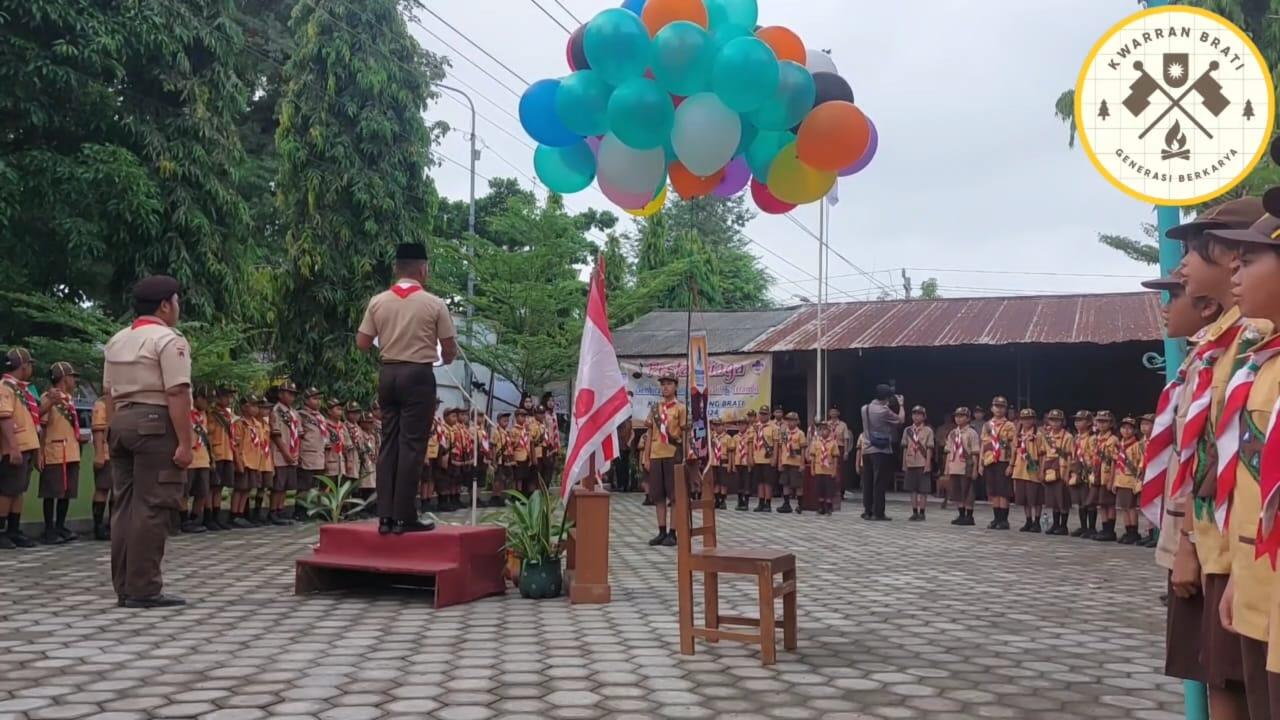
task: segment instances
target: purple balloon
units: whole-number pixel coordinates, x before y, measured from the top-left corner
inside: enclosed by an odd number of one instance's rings
[[[741,192],[747,185],[752,175],[749,165],[743,155],[738,155],[725,166],[723,180],[712,193],[716,196],[722,198],[730,198]]]
[[[868,147],[861,158],[848,167],[838,172],[838,177],[846,177],[857,173],[866,168],[875,156],[878,148],[878,131],[873,121],[869,118],[866,118],[870,127],[870,138]]]

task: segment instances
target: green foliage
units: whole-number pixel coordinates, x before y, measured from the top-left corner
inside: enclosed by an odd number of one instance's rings
[[[918,299],[931,300],[942,299],[942,295],[939,292],[938,286],[939,284],[937,278],[929,278],[921,283]]]
[[[506,547],[525,561],[541,562],[560,558],[563,551],[563,541],[573,526],[573,522],[568,518],[559,494],[550,492],[544,485],[529,496],[514,490],[506,492],[508,504],[503,510],[487,515],[482,522],[496,524],[506,530]]]
[[[1146,241],[1132,239],[1126,236],[1111,234],[1099,233],[1098,238],[1099,242],[1121,252],[1131,259],[1151,265],[1159,265],[1159,249],[1156,226],[1150,223],[1142,223],[1142,230],[1147,239]]]
[[[1068,142],[1068,147],[1074,148],[1077,134],[1077,127],[1074,114],[1075,89],[1068,89],[1060,95],[1055,104],[1055,116],[1068,126],[1069,131]]]
[[[314,517],[325,523],[342,522],[352,519],[373,501],[374,497],[359,499],[355,494],[357,483],[353,481],[337,481],[327,476],[317,476],[318,487],[310,489],[303,502],[308,517]]]

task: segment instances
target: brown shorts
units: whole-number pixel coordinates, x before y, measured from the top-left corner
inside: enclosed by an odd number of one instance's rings
[[[1205,670],[1200,658],[1202,637],[1201,626],[1204,615],[1204,598],[1202,593],[1198,593],[1189,598],[1179,598],[1172,590],[1171,581],[1168,585],[1168,608],[1167,612],[1165,674],[1179,679],[1205,682]]]
[[[1068,487],[1068,505],[1066,509],[1070,510],[1072,505],[1083,507],[1087,506],[1088,492],[1088,486],[1081,484]]]
[[[282,465],[275,468],[271,481],[271,489],[275,492],[285,492],[296,489],[297,483],[297,471],[298,469],[296,465]]]
[[[210,468],[200,468],[196,469],[188,469],[186,472],[185,494],[198,500],[207,498],[210,492],[211,478],[211,472]]]
[[[111,463],[108,461],[103,467],[94,469],[94,490],[100,492],[109,492],[112,488]]]
[[[257,479],[258,471],[250,469],[246,469],[245,471],[236,473],[234,477],[234,489],[241,491],[251,490],[256,487],[259,480]]]
[[[1107,509],[1114,509],[1116,506],[1116,493],[1104,486],[1097,486],[1096,504],[1100,507]]]
[[[906,468],[904,473],[905,477],[904,482],[904,490],[909,493],[928,494],[931,489],[930,477],[926,469],[922,468]]]
[[[230,488],[235,486],[235,470],[234,461],[215,461],[210,478],[211,487],[216,488],[226,487]]]
[[[751,494],[752,490],[750,480],[750,470],[748,466],[735,466],[729,479],[729,492],[732,494]]]
[[[650,460],[648,496],[656,506],[663,503],[670,499],[674,499],[674,473],[676,465],[675,458],[655,458]]]
[[[1203,586],[1203,614],[1200,626],[1201,636],[1201,660],[1205,675],[1204,681],[1210,688],[1243,687],[1244,677],[1240,637],[1222,627],[1218,610],[1230,576],[1221,574],[1205,575]]]
[[[1044,494],[1044,503],[1054,512],[1063,512],[1068,511],[1071,507],[1071,499],[1065,482],[1060,480],[1051,483],[1047,483],[1043,486]]]
[[[19,497],[30,487],[30,477],[34,459],[34,451],[22,452],[22,463],[18,465],[11,465],[5,457],[0,457],[0,497]]]
[[[1132,489],[1124,488],[1118,488],[1115,492],[1115,505],[1118,510],[1132,510],[1136,508],[1136,494]]]
[[[975,495],[974,484],[974,479],[968,475],[958,475],[954,474],[948,476],[949,480],[949,500],[958,504],[969,505],[973,503]]]
[[[46,464],[39,476],[38,496],[43,499],[72,499],[78,497],[79,475],[79,462],[70,462],[72,463]]]
[[[778,471],[773,465],[767,464],[756,464],[752,466],[752,484],[755,490],[759,490],[761,486],[772,488],[776,482]]]
[[[1001,498],[1010,499],[1014,498],[1013,481],[1006,473],[1008,463],[1000,462],[987,467],[983,471],[988,499]]]
[[[1269,718],[1280,718],[1280,674],[1268,673],[1268,682],[1271,706]]]
[[[793,466],[783,466],[780,473],[780,483],[784,489],[792,490],[797,492],[802,491],[803,487],[804,475],[802,467]]]
[[[320,471],[304,469],[299,466],[296,473],[296,483],[295,490],[298,496],[304,496],[312,489],[316,487],[316,477]]]
[[[1044,505],[1044,486],[1037,482],[1028,480],[1015,480],[1014,485],[1016,504],[1026,507],[1037,507]]]
[[[1246,698],[1251,718],[1269,718],[1271,706],[1269,680],[1266,670],[1267,652],[1267,642],[1239,635]]]

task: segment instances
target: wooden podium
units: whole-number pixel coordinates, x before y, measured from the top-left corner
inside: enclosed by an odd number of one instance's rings
[[[567,576],[570,604],[608,604],[611,600],[611,587],[608,580],[610,504],[610,494],[600,489],[592,471],[581,486],[573,488],[567,511],[575,526],[570,532],[567,550]]]

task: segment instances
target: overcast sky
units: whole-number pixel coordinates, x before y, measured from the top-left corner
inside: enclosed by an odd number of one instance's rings
[[[1096,242],[1097,232],[1140,235],[1140,222],[1155,220],[1151,208],[1118,192],[1096,172],[1080,148],[1067,148],[1067,129],[1052,114],[1059,92],[1073,85],[1088,51],[1110,26],[1139,9],[1133,0],[937,0],[907,4],[863,0],[760,0],[760,23],[792,27],[810,47],[829,48],[862,109],[876,122],[880,135],[879,155],[865,172],[841,181],[841,203],[831,211],[831,247],[874,277],[873,281],[833,255],[831,271],[831,301],[874,296],[876,282],[901,286],[900,269],[906,267],[915,285],[937,276],[944,296],[1135,291],[1139,280],[1157,274],[1155,269],[1129,260]],[[489,177],[514,176],[534,188],[531,143],[515,120],[518,98],[475,67],[468,57],[519,94],[525,85],[434,17],[423,14],[421,22],[457,50],[451,50],[418,26],[409,27],[425,46],[452,59],[450,81],[470,86],[494,102],[473,93],[481,119],[477,133],[485,146],[477,173]],[[565,75],[566,34],[530,0],[451,0],[429,4],[437,14],[528,81]],[[760,215],[747,229],[757,253],[779,280],[773,296],[783,302],[816,295],[817,241],[786,218]],[[455,126],[439,149],[444,156],[466,164],[468,116],[463,104],[442,98],[428,113]],[[433,172],[444,195],[467,198],[467,170],[447,161]],[[570,208],[615,208],[593,188],[566,198]],[[583,22],[612,4],[596,0],[560,0]],[[815,204],[795,210],[791,216],[816,232],[819,212]],[[571,29],[576,23],[552,0],[537,0]],[[769,253],[784,255],[796,268]]]

